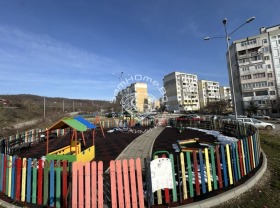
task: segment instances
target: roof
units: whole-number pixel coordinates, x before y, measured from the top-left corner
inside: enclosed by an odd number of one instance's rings
[[[92,129],[97,127],[95,126],[88,121],[81,117],[76,117],[78,118],[64,118],[60,120],[54,124],[50,127],[47,129],[50,130],[62,129],[70,127],[77,130],[78,131],[85,131],[89,128]]]

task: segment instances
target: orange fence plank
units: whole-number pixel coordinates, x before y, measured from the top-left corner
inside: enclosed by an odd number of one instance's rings
[[[117,207],[121,208],[124,208],[124,201],[123,186],[122,173],[121,160],[117,160],[116,163],[117,180],[117,184],[118,196],[119,206]]]
[[[111,189],[111,200],[112,208],[116,208],[118,207],[117,203],[117,199],[116,184],[116,172],[115,161],[111,160],[113,161],[110,161],[110,173]]]
[[[130,182],[131,188],[131,192],[132,206],[133,208],[137,208],[137,198],[136,185],[135,170],[134,159],[130,159],[129,162],[130,172],[130,176],[131,184]]]
[[[85,206],[86,208],[90,208],[90,174],[91,176],[90,171],[90,162],[87,162],[85,165]]]
[[[131,201],[130,203],[130,193],[129,182],[128,167],[128,162],[126,159],[122,161],[123,163],[123,175],[124,185],[125,201],[125,207],[130,207],[131,203],[130,205]]]
[[[136,161],[136,168],[137,178],[138,190],[139,202],[139,206],[140,208],[144,208],[144,199],[143,186],[142,173],[141,162],[140,158],[137,158]]]
[[[84,175],[83,166],[82,162],[78,162],[78,198],[79,196],[78,201],[78,206],[79,208],[83,208],[84,206]]]
[[[98,207],[103,208],[103,163],[104,162],[100,161],[98,163]]]
[[[91,204],[93,208],[96,208],[97,206],[97,165],[95,161],[94,160],[91,164]]]

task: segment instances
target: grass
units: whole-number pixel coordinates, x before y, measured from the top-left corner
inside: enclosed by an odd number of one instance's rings
[[[261,132],[260,135],[261,141],[261,145],[262,149],[266,155],[268,162],[268,166],[267,170],[263,176],[255,186],[251,189],[240,196],[236,198],[215,207],[218,208],[262,208],[274,208],[279,207],[280,199],[280,135],[269,133]]]

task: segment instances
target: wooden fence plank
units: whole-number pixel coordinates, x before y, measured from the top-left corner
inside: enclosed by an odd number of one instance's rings
[[[7,193],[8,197],[11,197],[11,191],[12,175],[12,156],[8,156],[7,159],[8,157],[7,166],[7,173],[8,177],[7,184]]]
[[[54,163],[53,159],[50,163],[50,168],[49,173],[50,177],[49,182],[49,203],[50,207],[54,207],[55,203],[55,195],[53,194],[55,194],[54,190],[55,192],[54,183],[54,172],[55,174],[54,167]]]
[[[78,162],[78,190],[77,188],[78,192],[78,206],[79,208],[83,208],[84,206],[84,171],[83,164],[82,162]]]
[[[35,204],[36,204],[37,188],[37,159],[33,159],[32,172],[33,172],[32,183],[32,203]]]
[[[99,161],[97,165],[98,167],[98,173],[97,171],[98,177],[98,206],[99,208],[103,208],[104,207],[103,192],[103,183],[104,179],[103,174],[103,162],[101,161]]]
[[[244,156],[245,164],[244,162],[245,166],[245,168],[246,172],[245,175],[249,173],[249,166],[248,157],[246,145],[246,139],[243,139],[242,142],[243,142]]]
[[[170,203],[169,189],[167,188],[164,189],[165,195],[165,201],[166,203]],[[166,158],[166,155],[164,154],[162,154],[162,158]]]
[[[224,184],[226,188],[228,186],[228,182],[227,169],[225,155],[224,145],[221,145],[221,157],[222,161],[223,173]]]
[[[118,206],[120,208],[124,208],[124,201],[123,186],[122,173],[121,160],[117,160],[116,163],[117,180],[117,184],[118,196],[118,203],[119,201]]]
[[[12,174],[11,178],[12,177],[11,192],[11,198],[14,199],[15,199],[15,193],[16,177],[16,173],[15,175],[16,171],[15,172],[16,168],[16,156],[14,156],[12,160]]]
[[[20,201],[20,197],[21,183],[21,164],[22,166],[21,162],[21,158],[17,158],[16,165],[17,163],[16,178],[16,200],[19,201]]]
[[[205,177],[204,172],[204,165],[203,158],[203,154],[201,149],[199,149],[199,153],[200,169],[200,174],[202,189],[202,193],[206,193]]]
[[[111,188],[111,200],[112,208],[116,208],[118,207],[117,200],[117,195],[116,188],[117,190],[116,183],[116,170],[115,161],[110,161],[110,172]]]
[[[230,145],[226,144],[226,150],[227,160],[228,170],[229,180],[230,184],[233,184],[232,168],[231,163],[231,158],[230,153],[229,146]]]
[[[137,158],[136,161],[136,168],[137,182],[139,202],[139,206],[140,208],[144,208],[144,197],[143,188],[142,171],[141,162],[140,158]]]
[[[128,162],[125,158],[122,162],[123,168],[123,172],[124,188],[125,203],[125,207],[128,208],[132,207],[131,206],[130,197],[131,194],[130,193],[129,179],[128,170]]]
[[[72,208],[77,208],[78,206],[78,192],[77,194],[78,186],[78,162],[73,162],[72,165]]]
[[[245,147],[246,151],[245,150],[246,154],[246,158],[247,162],[246,165],[247,163],[247,168],[248,168],[247,172],[248,174],[251,170],[250,157],[250,155],[248,145],[248,138],[245,138],[244,143],[245,143]]]
[[[200,194],[200,184],[199,179],[198,168],[197,155],[196,151],[193,151],[193,163],[194,169],[195,183],[196,195],[199,196]]]
[[[175,173],[174,158],[173,154],[170,154],[169,156],[171,163],[172,167],[173,187],[172,192],[173,202],[177,202],[178,201],[177,196],[176,184]]]
[[[7,183],[6,182],[7,178],[6,180],[7,176],[7,155],[4,155],[4,160],[3,175],[3,179],[2,192],[5,193],[6,193],[6,185]]]
[[[186,175],[185,168],[184,155],[182,151],[180,154],[181,173],[182,178],[183,194],[183,199],[187,199],[188,198],[187,191]]]
[[[209,153],[208,148],[206,148],[204,149],[205,157],[205,164],[206,168],[207,182],[208,191],[211,192],[212,190],[211,176],[210,169],[209,157]]]
[[[91,192],[92,190],[91,195],[91,206],[94,208],[98,207],[97,206],[97,164],[94,160],[91,164]],[[110,168],[111,170],[111,167]]]
[[[136,208],[138,207],[137,200],[136,184],[135,169],[134,159],[129,159],[129,165],[130,181],[131,196],[132,202],[132,208]]]
[[[4,166],[4,154],[0,154],[0,191],[3,192],[3,180]]]
[[[28,165],[27,168],[27,189],[26,202],[30,203],[31,201],[31,178],[32,174],[31,169],[31,158],[29,158],[27,164]]]
[[[21,191],[21,201],[25,201],[26,187],[26,158],[23,158],[22,163],[22,167],[23,165],[22,170],[22,175],[21,182],[22,180]]]
[[[67,191],[68,187],[67,172],[67,162],[65,159],[62,163],[63,168],[62,177],[62,207],[67,207]]]
[[[252,160],[253,168],[253,170],[256,166],[254,152],[254,148],[253,139],[251,135],[250,137],[251,151]]]
[[[38,162],[38,202],[36,202],[40,205],[42,205],[42,202],[43,198],[42,200],[43,186],[43,160],[40,159]]]
[[[44,170],[43,168],[44,173],[44,177],[43,181],[44,180],[43,184],[44,184],[43,191],[44,195],[43,193],[43,205],[47,206],[48,205],[49,193],[48,194],[49,188],[49,171],[50,165],[48,160],[45,160],[44,163]]]
[[[62,186],[61,181],[61,161],[59,160],[58,159],[56,164],[55,171],[55,176],[56,180],[55,187],[55,206],[56,208],[60,208],[61,206],[61,190]]]
[[[239,146],[238,148],[238,144],[239,143],[235,142],[235,155],[236,159],[237,169],[238,180],[242,179],[241,178],[240,166],[239,155],[238,150]]]
[[[211,164],[212,174],[213,182],[213,186],[214,190],[218,189],[217,184],[216,169],[216,167],[214,155],[214,149],[211,145],[210,150]]]
[[[232,159],[233,157],[232,161],[234,172],[234,182],[238,181],[238,174],[237,165],[237,161],[235,151],[235,147],[236,149],[235,143],[233,143],[230,145],[231,147]]]
[[[194,197],[193,183],[192,172],[192,165],[191,161],[190,152],[186,152],[187,164],[188,175],[189,189],[190,193],[190,197]]]
[[[157,204],[162,204],[162,194],[161,190],[158,190],[156,191],[157,195]],[[158,155],[156,155],[155,154],[154,159],[157,159],[158,157]]]
[[[85,206],[86,208],[90,208],[90,201],[91,199],[90,200],[91,195],[90,188],[91,184],[90,175],[91,177],[90,166],[90,162],[86,162],[85,167]]]
[[[217,145],[215,148],[216,152],[215,150],[216,156],[217,170],[218,178],[219,188],[223,188],[223,182],[222,175],[221,166],[220,151],[220,146]]]

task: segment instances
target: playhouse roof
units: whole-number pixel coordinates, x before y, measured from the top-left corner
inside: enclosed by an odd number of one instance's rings
[[[47,129],[50,130],[62,129],[70,127],[77,130],[78,131],[85,131],[89,128],[96,128],[95,126],[83,118],[81,117],[77,117],[79,118],[64,118],[60,120],[54,124],[50,127]]]

